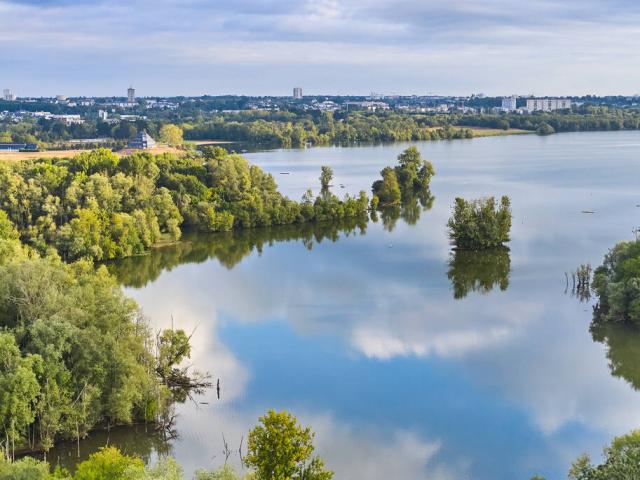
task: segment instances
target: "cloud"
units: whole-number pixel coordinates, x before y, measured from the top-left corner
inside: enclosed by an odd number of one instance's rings
[[[3,44],[2,62],[15,65],[3,78],[21,94],[52,94],[61,89],[71,94],[110,94],[117,90],[114,80],[125,76],[124,85],[133,80],[145,94],[188,94],[233,92],[258,94],[287,93],[294,82],[304,84],[305,90],[320,93],[367,93],[371,89],[408,93],[467,93],[481,89],[491,93],[517,92],[556,93],[602,92],[609,88],[633,94],[638,58],[635,46],[640,40],[640,8],[636,2],[595,0],[558,2],[539,0],[524,3],[513,0],[476,1],[456,0],[451,2],[398,0],[391,2],[378,0],[236,1],[115,0],[110,2],[84,0],[0,1],[0,40]],[[48,71],[46,80],[35,71]]]

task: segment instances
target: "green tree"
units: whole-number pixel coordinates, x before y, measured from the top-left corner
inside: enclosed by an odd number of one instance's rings
[[[249,433],[248,442],[248,452],[245,458],[247,466],[254,468],[257,480],[330,480],[333,476],[333,472],[326,470],[322,461],[318,456],[312,457],[314,451],[313,442],[314,435],[309,427],[305,428],[300,425],[295,417],[285,411],[279,412],[270,410],[267,414],[259,419],[261,424],[257,426]]]
[[[604,449],[604,462],[597,466],[592,464],[589,457],[585,455],[580,456],[573,464],[569,472],[569,478],[575,480],[630,480],[640,478],[640,431],[636,430],[622,436],[615,438],[610,445]]]
[[[400,186],[395,171],[390,167],[385,167],[381,172],[382,180],[375,181],[372,187],[373,194],[378,197],[382,205],[389,205],[399,203],[401,199],[401,195]]]
[[[543,136],[550,135],[555,133],[555,130],[552,126],[545,122],[542,122],[536,130],[536,133]]]
[[[331,167],[327,166],[321,166],[321,173],[320,178],[321,188],[326,191],[329,187],[330,183],[333,178],[333,171]]]
[[[456,198],[452,217],[448,221],[449,236],[453,244],[459,249],[476,250],[488,249],[501,247],[510,240],[509,235],[512,221],[510,205],[510,199],[506,196],[502,196],[499,208],[495,206],[495,199],[491,197],[469,201],[461,198]]]
[[[35,406],[40,390],[36,375],[41,365],[41,358],[36,355],[29,355],[23,357],[16,343],[14,336],[9,333],[0,333],[0,430],[2,437],[0,444],[3,448],[6,459],[13,459],[16,443],[20,441],[26,432],[26,428],[33,422],[36,413]]]
[[[160,132],[160,141],[169,145],[175,146],[176,145],[181,145],[183,142],[183,130],[176,125],[172,124],[166,124],[161,127]]]
[[[73,480],[129,480],[144,473],[144,465],[141,459],[124,455],[117,449],[113,447],[106,447],[93,454],[86,460],[78,464]]]

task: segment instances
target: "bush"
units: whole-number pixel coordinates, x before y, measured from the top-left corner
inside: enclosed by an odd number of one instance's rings
[[[640,326],[640,240],[618,243],[605,257],[602,265],[595,270],[594,274],[593,287],[599,299],[594,318],[596,321],[629,323]]]
[[[453,215],[448,221],[449,237],[456,248],[466,250],[480,250],[501,247],[510,240],[509,235],[512,220],[510,206],[510,201],[507,196],[503,196],[499,207],[497,209],[494,197],[469,201],[456,197]]]

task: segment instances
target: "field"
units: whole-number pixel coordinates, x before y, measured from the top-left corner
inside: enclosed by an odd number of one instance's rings
[[[467,128],[473,131],[474,137],[501,136],[507,135],[530,134],[535,132],[529,130],[515,129],[510,129],[506,130],[493,128],[477,127],[457,126],[454,128]]]
[[[0,161],[20,161],[47,158],[66,158],[73,157],[83,152],[89,151],[90,150],[76,149],[70,150],[49,150],[34,152],[0,152]],[[153,154],[170,153],[182,153],[185,151],[173,147],[161,145],[145,151]],[[141,150],[125,149],[117,152],[116,153],[121,156],[129,155],[137,151],[143,151]]]

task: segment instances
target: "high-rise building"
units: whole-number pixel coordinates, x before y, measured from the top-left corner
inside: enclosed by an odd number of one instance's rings
[[[571,108],[571,99],[553,98],[528,98],[526,107],[529,112],[536,111],[551,111]]]
[[[13,101],[15,100],[15,96],[12,91],[11,89],[4,89],[3,92],[3,99],[6,101]]]
[[[517,97],[515,96],[510,96],[508,97],[503,97],[501,107],[503,111],[510,112],[515,111],[517,108]]]
[[[129,87],[127,91],[127,95],[128,103],[132,104],[135,103],[135,90],[132,86],[130,87]]]
[[[295,87],[293,90],[293,98],[296,99],[302,99],[303,97],[303,92],[301,87]]]

